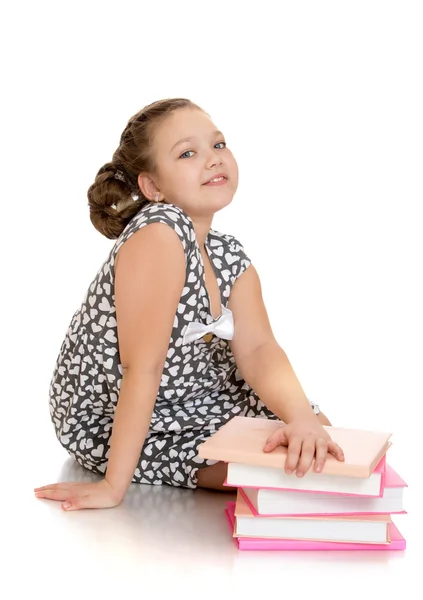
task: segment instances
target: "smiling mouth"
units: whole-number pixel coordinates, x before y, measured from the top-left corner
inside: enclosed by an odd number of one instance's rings
[[[202,185],[216,185],[225,183],[227,180],[228,179],[224,176],[219,176],[212,179],[204,184]]]

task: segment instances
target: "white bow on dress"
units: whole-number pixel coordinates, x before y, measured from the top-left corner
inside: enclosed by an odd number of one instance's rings
[[[234,331],[234,326],[233,315],[231,310],[221,305],[222,313],[220,317],[215,321],[207,325],[194,321],[189,323],[186,328],[183,339],[183,344],[188,344],[202,337],[208,333],[212,333],[221,338],[226,339],[233,339]]]

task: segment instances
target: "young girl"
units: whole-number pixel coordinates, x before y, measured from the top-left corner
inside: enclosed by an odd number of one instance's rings
[[[321,426],[330,422],[305,396],[286,355],[274,338],[263,302],[259,277],[237,238],[210,228],[215,213],[231,203],[238,184],[237,162],[207,113],[187,99],[169,99],[150,104],[129,120],[112,161],[102,166],[88,192],[91,222],[104,236],[117,241],[89,287],[81,307],[74,314],[58,357],[50,387],[50,411],[58,440],[80,465],[104,477],[94,483],[59,483],[34,489],[38,497],[61,501],[64,509],[100,508],[116,506],[122,501],[131,482],[225,490],[226,463],[199,458],[197,447],[236,415],[284,420],[288,424],[270,437],[264,451],[271,451],[278,445],[289,446],[285,471],[302,477],[315,459],[315,471],[321,471],[328,451],[343,461],[342,451]]]

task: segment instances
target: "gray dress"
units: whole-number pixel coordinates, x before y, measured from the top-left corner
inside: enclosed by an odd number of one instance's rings
[[[59,441],[81,466],[104,476],[107,466],[110,437],[123,374],[119,353],[114,292],[114,262],[118,251],[129,237],[147,224],[160,222],[172,227],[180,239],[186,257],[186,280],[175,316],[166,359],[148,433],[132,481],[158,485],[167,484],[195,489],[197,485],[196,470],[218,462],[198,457],[197,447],[235,415],[241,415],[276,419],[241,376],[227,340],[213,335],[208,342],[201,338],[183,345],[184,333],[189,322],[213,323],[207,290],[205,286],[203,261],[191,218],[180,208],[172,204],[146,203],[128,224],[90,285],[81,306],[73,316],[59,353],[50,385],[49,402],[51,417]],[[235,237],[210,229],[205,243],[219,284],[222,305],[227,308],[232,285],[251,263],[242,246]],[[320,408],[310,402],[317,415]]]

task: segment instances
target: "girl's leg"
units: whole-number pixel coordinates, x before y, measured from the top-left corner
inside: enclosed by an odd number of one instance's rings
[[[227,473],[227,464],[224,462],[218,462],[216,464],[199,469],[196,474],[197,476],[197,486],[200,488],[210,489],[218,491],[229,492],[234,492],[238,488],[223,486]]]

